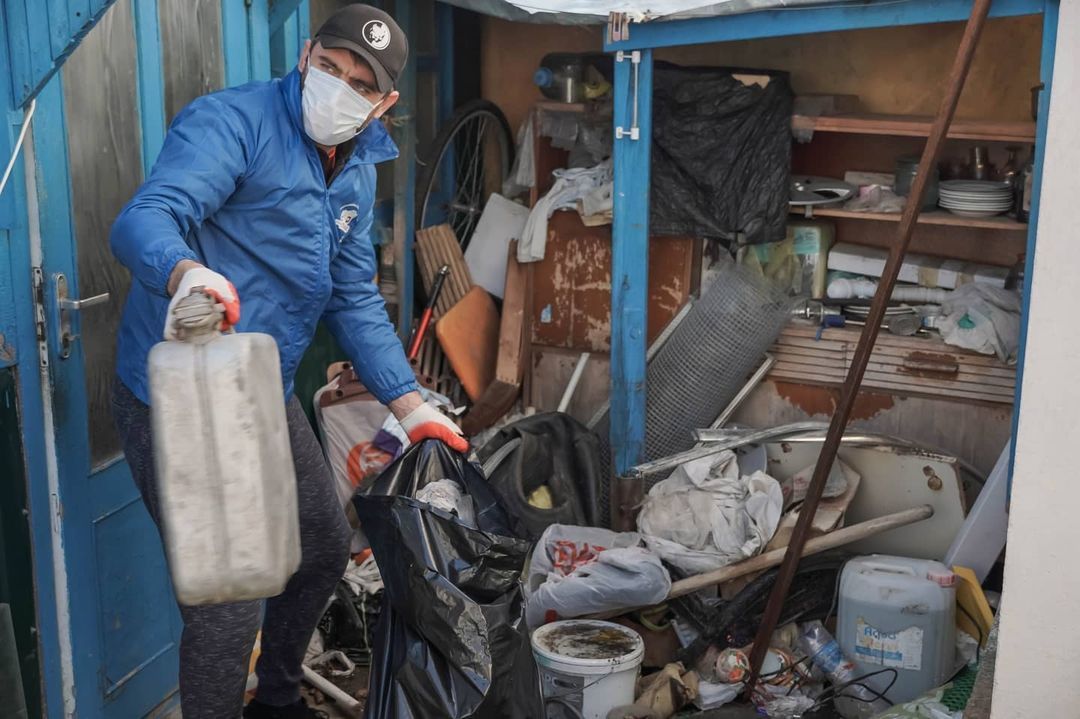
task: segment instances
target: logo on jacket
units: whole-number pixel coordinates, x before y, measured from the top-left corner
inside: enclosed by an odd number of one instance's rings
[[[340,211],[339,216],[335,221],[335,224],[342,233],[348,233],[352,224],[358,215],[358,205],[354,204],[349,204],[342,207]]]
[[[389,28],[384,22],[376,20],[372,20],[365,24],[362,31],[365,41],[372,47],[377,50],[384,50],[390,43],[391,38]]]

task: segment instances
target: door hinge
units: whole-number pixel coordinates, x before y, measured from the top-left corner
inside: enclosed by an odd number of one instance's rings
[[[32,283],[34,303],[35,330],[39,356],[39,360],[41,368],[47,368],[49,363],[48,356],[46,317],[44,291],[44,275],[41,267],[36,266],[32,268]]]

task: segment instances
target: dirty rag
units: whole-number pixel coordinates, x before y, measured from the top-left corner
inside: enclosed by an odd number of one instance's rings
[[[698,573],[710,571],[758,554],[770,540],[778,527],[784,502],[781,486],[775,479],[760,471],[741,477],[734,452],[726,451],[719,454],[688,462],[675,470],[670,477],[656,484],[649,492],[638,518],[638,529],[643,535],[647,546],[668,562],[687,572]]]
[[[942,337],[947,344],[973,350],[983,354],[995,354],[1001,361],[1008,361],[1015,358],[1019,345],[1021,299],[1016,291],[997,288],[981,282],[973,282],[957,287],[942,305],[942,315],[938,322],[938,327]]]
[[[578,200],[583,198],[593,189],[611,181],[613,177],[612,161],[609,159],[591,168],[565,169],[554,171],[555,183],[549,192],[536,203],[527,221],[518,249],[518,261],[522,263],[536,262],[544,258],[546,245],[548,220],[552,213],[559,209],[576,208]]]

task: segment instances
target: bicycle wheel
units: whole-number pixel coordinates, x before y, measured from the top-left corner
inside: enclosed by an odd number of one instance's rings
[[[503,180],[508,176],[513,158],[513,141],[506,118],[495,104],[484,100],[474,100],[460,107],[437,135],[423,162],[418,182],[416,229],[446,223],[452,227],[463,249],[468,243],[490,194],[500,191]]]

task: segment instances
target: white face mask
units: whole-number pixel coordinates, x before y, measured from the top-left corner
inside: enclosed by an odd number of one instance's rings
[[[305,131],[314,142],[327,146],[335,146],[350,140],[359,133],[374,110],[376,106],[358,93],[344,81],[309,65],[302,92],[302,111]]]

